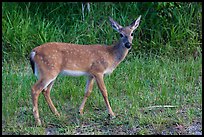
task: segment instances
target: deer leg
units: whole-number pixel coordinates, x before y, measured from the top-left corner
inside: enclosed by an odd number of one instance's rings
[[[93,77],[91,76],[89,77],[88,78],[86,86],[85,94],[81,105],[80,104],[79,113],[82,114],[83,114],[83,110],[87,99],[89,97],[93,87],[94,81]]]
[[[46,100],[46,102],[47,102],[50,109],[55,115],[60,116],[60,115],[54,105],[50,97],[50,92],[52,87],[54,83],[54,81],[52,81],[47,87],[47,88],[42,91],[44,92],[42,92]]]
[[[95,78],[98,86],[102,94],[106,104],[106,106],[110,115],[113,117],[115,117],[115,114],[113,112],[108,100],[108,95],[107,90],[104,83],[103,74],[98,74],[94,76],[96,77]]]
[[[44,88],[48,86],[47,85],[52,81],[50,81],[43,79],[39,79],[34,85],[31,90],[32,99],[33,107],[33,113],[35,120],[36,123],[39,127],[41,124],[41,122],[39,117],[38,104],[38,99],[39,95]]]

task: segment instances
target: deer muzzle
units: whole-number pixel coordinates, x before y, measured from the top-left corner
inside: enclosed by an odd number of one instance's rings
[[[125,42],[125,47],[129,49],[132,47],[132,44],[128,42],[126,44]]]

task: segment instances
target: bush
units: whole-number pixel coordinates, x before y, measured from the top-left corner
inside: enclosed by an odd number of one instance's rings
[[[140,52],[146,54],[153,53],[157,55],[164,55],[172,57],[182,57],[192,55],[197,50],[202,51],[201,47],[202,43],[202,28],[201,24],[202,8],[202,4],[195,2],[188,3],[174,2],[146,2],[116,3],[112,2],[98,3],[91,3],[90,6],[91,9],[89,13],[85,8],[85,17],[83,21],[82,14],[81,3],[71,2],[73,3],[61,3],[63,2],[55,3],[38,3],[32,2],[27,3],[23,2],[19,3],[13,3],[3,2],[2,9],[2,29],[3,35],[2,39],[3,51],[3,61],[17,60],[27,58],[32,48],[44,43],[52,41],[65,42],[69,42],[81,44],[91,44],[100,43],[109,45],[113,43],[113,39],[116,40],[119,38],[117,33],[110,27],[108,20],[108,16],[111,16],[123,26],[128,25],[131,21],[135,19],[140,15],[142,15],[141,23],[135,34],[133,45],[132,53],[136,54]]]

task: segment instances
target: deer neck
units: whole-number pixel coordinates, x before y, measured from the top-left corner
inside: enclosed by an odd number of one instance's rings
[[[122,61],[123,61],[127,54],[129,50],[129,49],[124,46],[123,43],[119,42],[113,46],[112,49],[114,59],[113,60],[113,66],[115,66],[115,67]]]

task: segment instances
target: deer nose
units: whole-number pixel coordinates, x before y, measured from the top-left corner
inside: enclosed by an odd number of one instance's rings
[[[126,44],[125,42],[125,47],[129,49],[130,47],[131,49],[132,44],[128,42]]]

